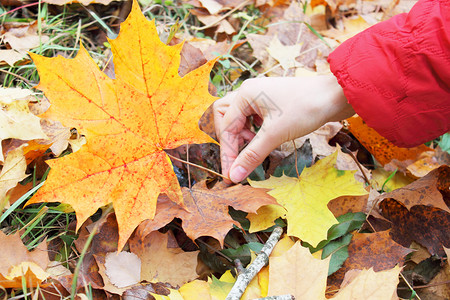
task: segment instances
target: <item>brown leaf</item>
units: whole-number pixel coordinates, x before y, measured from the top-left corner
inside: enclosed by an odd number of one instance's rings
[[[311,31],[303,22],[307,20],[300,5],[296,2],[292,2],[288,9],[283,12],[283,22],[274,23],[269,28],[266,34],[248,34],[247,37],[250,44],[254,51],[252,54],[262,62],[264,69],[270,69],[274,67],[278,64],[275,59],[270,56],[267,50],[274,38],[277,37],[282,45],[287,46],[301,45],[295,59],[298,63],[311,69],[315,69],[317,58],[322,55],[326,56],[331,50],[315,35]],[[295,76],[295,68],[290,68],[288,72],[280,67],[272,69],[270,74],[276,76]]]
[[[14,281],[17,283],[9,282],[2,282],[5,278],[9,276],[11,271],[15,268],[24,263],[26,264],[32,264],[38,268],[43,272],[47,267],[49,263],[49,258],[48,258],[46,241],[45,241],[38,245],[34,251],[28,251],[26,247],[22,242],[19,232],[8,236],[1,231],[0,232],[0,286],[8,287],[10,283],[10,287],[21,287],[21,275],[16,279],[9,281]],[[26,284],[30,280],[35,287],[42,279],[39,282],[39,275],[34,273],[36,271],[29,265],[22,268]],[[11,276],[14,277],[18,276]]]
[[[367,206],[367,202],[369,195],[364,195],[362,196],[342,196],[330,201],[327,206],[334,215],[336,217],[348,213],[364,212]]]
[[[332,290],[337,290],[339,287],[343,279],[346,272],[353,269],[366,269],[373,268],[376,272],[393,268],[395,265],[399,264],[408,253],[412,252],[412,250],[403,247],[392,240],[389,234],[389,231],[382,231],[384,232],[368,233],[355,233],[348,247],[349,256],[342,268],[328,278],[328,284]]]
[[[390,233],[393,240],[406,247],[409,247],[413,240],[427,248],[430,254],[442,257],[446,254],[441,246],[450,247],[450,213],[437,208],[423,205],[418,205],[412,206],[409,210],[399,202],[391,198],[387,198],[382,201],[379,206],[383,217],[387,219],[391,222],[393,227]]]
[[[176,243],[176,241],[172,234],[163,234],[155,230],[143,239],[137,238],[133,238],[129,240],[131,252],[137,255],[141,261],[141,280],[156,282],[165,282],[169,283],[173,286],[180,286],[185,283],[196,279],[198,276],[196,272],[198,251],[188,252],[184,252]]]
[[[450,204],[450,194],[449,190],[450,184],[450,166],[442,166],[437,169],[432,171],[424,177],[404,187],[382,195],[378,199],[378,201],[388,198],[392,198],[403,204],[407,209],[411,209],[414,205],[422,205],[435,207],[450,213],[450,210],[448,204]]]
[[[186,210],[172,202],[164,196],[159,196],[157,207],[157,213],[154,219],[144,221],[137,229],[135,233],[139,238],[143,238],[150,233],[162,227],[177,217],[182,219],[182,226],[187,235],[193,240],[201,236],[210,236],[215,238],[223,245],[224,238],[233,225],[240,226],[238,222],[234,221],[228,214],[228,205],[238,210],[255,213],[259,207],[271,204],[277,204],[276,200],[271,196],[266,193],[267,189],[257,189],[249,186],[237,185],[227,188],[223,182],[219,182],[213,188],[208,189],[205,180],[193,186],[191,190],[183,188],[184,203],[187,209]]]

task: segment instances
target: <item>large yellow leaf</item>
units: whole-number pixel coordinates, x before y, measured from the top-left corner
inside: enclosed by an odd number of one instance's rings
[[[345,195],[363,195],[367,193],[362,184],[354,179],[354,171],[342,171],[335,168],[338,152],[335,153],[319,161],[309,168],[304,169],[299,178],[288,177],[284,175],[281,177],[271,177],[267,180],[263,181],[249,181],[251,186],[255,187],[272,189],[269,194],[277,199],[278,203],[282,205],[286,210],[286,217],[288,221],[287,235],[295,236],[315,246],[322,240],[326,239],[328,229],[334,224],[338,223],[334,216],[327,207],[328,202],[337,197]],[[267,219],[262,213],[252,217],[254,222],[257,222],[257,216]]]
[[[317,259],[313,257],[308,249],[300,245],[300,242],[296,242],[289,250],[280,256],[276,257],[270,257],[269,264],[269,287],[268,292],[269,296],[273,296],[287,294],[291,294],[297,299],[323,299],[325,294],[329,262],[331,256],[324,260]]]
[[[154,217],[158,195],[163,192],[173,201],[182,205],[182,194],[170,160],[164,150],[175,148],[183,144],[215,142],[198,128],[198,121],[205,110],[216,98],[208,93],[209,73],[215,61],[208,63],[182,77],[178,74],[182,44],[167,46],[159,40],[154,23],[146,20],[135,0],[131,13],[121,27],[121,31],[117,39],[110,41],[113,50],[115,70],[115,79],[111,79],[101,72],[82,45],[75,59],[55,58],[45,58],[38,55],[32,55],[41,79],[38,88],[44,91],[52,105],[44,116],[60,121],[64,126],[75,127],[86,136],[87,143],[76,153],[48,162],[52,169],[45,184],[28,203],[49,202],[63,202],[71,205],[77,213],[78,227],[100,207],[112,202],[115,209],[120,232],[119,251],[137,225],[143,221]]]

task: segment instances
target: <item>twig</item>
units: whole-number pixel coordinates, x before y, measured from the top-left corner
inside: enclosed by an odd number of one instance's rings
[[[234,262],[237,272],[238,275],[243,273],[245,272],[245,268],[243,266],[242,261],[241,263],[240,259],[235,259]]]
[[[229,178],[219,173],[204,167],[187,161],[183,160],[172,155],[166,152],[167,155],[171,158],[177,161],[193,166],[208,172],[220,177],[224,178],[225,179],[230,180]]]
[[[3,69],[0,69],[1,72],[5,73],[18,78],[26,83],[27,85],[32,86],[32,83],[31,85],[30,81],[23,77],[19,75]]]
[[[203,30],[214,26],[226,18],[233,13],[246,5],[250,2],[250,0],[246,0],[237,6],[233,9],[228,12],[212,23],[204,26],[202,27],[198,27],[192,26],[191,29],[199,30]]]
[[[403,274],[404,273],[400,272],[400,275],[404,281],[410,289],[411,291],[415,293],[415,290],[414,289],[406,279]],[[422,300],[421,299],[417,294],[416,292],[415,298],[416,296],[418,300]]]
[[[361,172],[368,186],[372,185],[370,183],[370,182],[361,165],[354,155],[349,149],[344,146],[342,146],[342,151],[350,155],[357,165]]]
[[[278,296],[271,296],[262,298],[254,299],[257,300],[295,300],[295,297],[292,295],[282,295]]]
[[[276,227],[265,244],[261,250],[261,252],[251,264],[247,267],[243,273],[239,274],[236,281],[231,290],[225,300],[239,300],[245,291],[245,290],[251,281],[262,268],[268,263],[269,257],[272,251],[280,238],[283,231],[281,227]]]
[[[294,146],[295,162],[295,166],[298,179],[300,176],[298,168],[298,157],[297,150],[295,142],[295,140],[292,140],[293,146]]]

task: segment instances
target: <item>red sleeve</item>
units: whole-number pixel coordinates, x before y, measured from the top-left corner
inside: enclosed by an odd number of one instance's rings
[[[345,42],[329,55],[328,59],[332,71],[337,78],[350,104],[369,126],[400,147],[411,147],[431,140],[450,130],[450,0],[420,0],[408,14],[401,14],[371,27]]]

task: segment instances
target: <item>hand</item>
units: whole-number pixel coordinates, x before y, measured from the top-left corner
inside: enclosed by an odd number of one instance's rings
[[[262,78],[246,80],[237,91],[228,94],[214,103],[214,115],[216,132],[221,144],[222,173],[236,183],[244,179],[276,148],[284,142],[303,136],[317,129],[327,122],[341,120],[354,115],[353,108],[348,103],[339,84],[332,74],[312,77],[302,78]],[[257,134],[251,131],[251,120],[256,125],[261,126]],[[239,154],[239,147],[250,140],[250,142]]]

